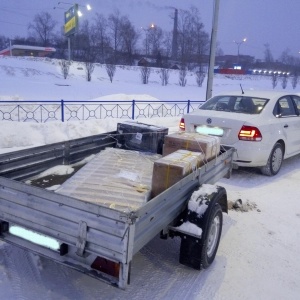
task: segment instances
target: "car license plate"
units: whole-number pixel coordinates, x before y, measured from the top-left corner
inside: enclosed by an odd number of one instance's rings
[[[198,133],[206,135],[210,135],[222,137],[224,133],[224,130],[222,128],[218,127],[214,127],[202,125],[200,126],[196,126],[195,131]]]

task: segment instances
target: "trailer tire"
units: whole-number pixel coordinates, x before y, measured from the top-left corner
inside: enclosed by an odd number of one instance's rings
[[[208,216],[203,222],[203,231],[201,239],[191,236],[184,236],[181,241],[179,262],[182,264],[193,268],[199,270],[208,268],[213,262],[217,252],[219,244],[222,231],[223,218],[222,209],[219,203],[215,203],[210,212]]]
[[[216,255],[218,248],[222,231],[223,218],[222,209],[220,205],[216,203],[212,210],[210,215],[207,221],[207,224],[205,232],[203,232],[203,242],[201,252],[201,268],[205,269],[209,267],[213,261]]]

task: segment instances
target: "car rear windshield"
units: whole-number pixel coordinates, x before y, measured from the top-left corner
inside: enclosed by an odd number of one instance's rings
[[[268,99],[254,97],[244,96],[234,96],[226,95],[224,96],[216,96],[210,99],[201,106],[200,109],[207,110],[212,110],[230,112],[242,113],[251,114],[259,114],[263,109],[267,103]]]

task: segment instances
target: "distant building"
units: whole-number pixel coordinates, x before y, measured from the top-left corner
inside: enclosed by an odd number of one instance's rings
[[[137,65],[140,66],[144,66],[142,67],[146,66],[149,66],[150,64],[150,63],[146,58],[142,58],[138,61]]]
[[[36,46],[20,45],[13,45],[1,51],[0,50],[0,55],[9,56],[23,56],[42,57],[49,56],[57,51],[56,50],[56,49],[52,47],[40,47]]]

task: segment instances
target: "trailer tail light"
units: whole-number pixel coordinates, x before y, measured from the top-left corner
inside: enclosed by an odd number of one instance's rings
[[[250,141],[260,141],[262,140],[262,136],[261,133],[257,127],[249,126],[245,126],[244,124],[240,130],[239,134],[238,135],[239,140]]]
[[[179,125],[179,129],[183,131],[185,131],[185,123],[184,118],[181,118]]]
[[[102,257],[97,256],[96,258],[91,265],[91,268],[97,270],[114,277],[119,278],[120,268],[120,263],[109,260]]]

